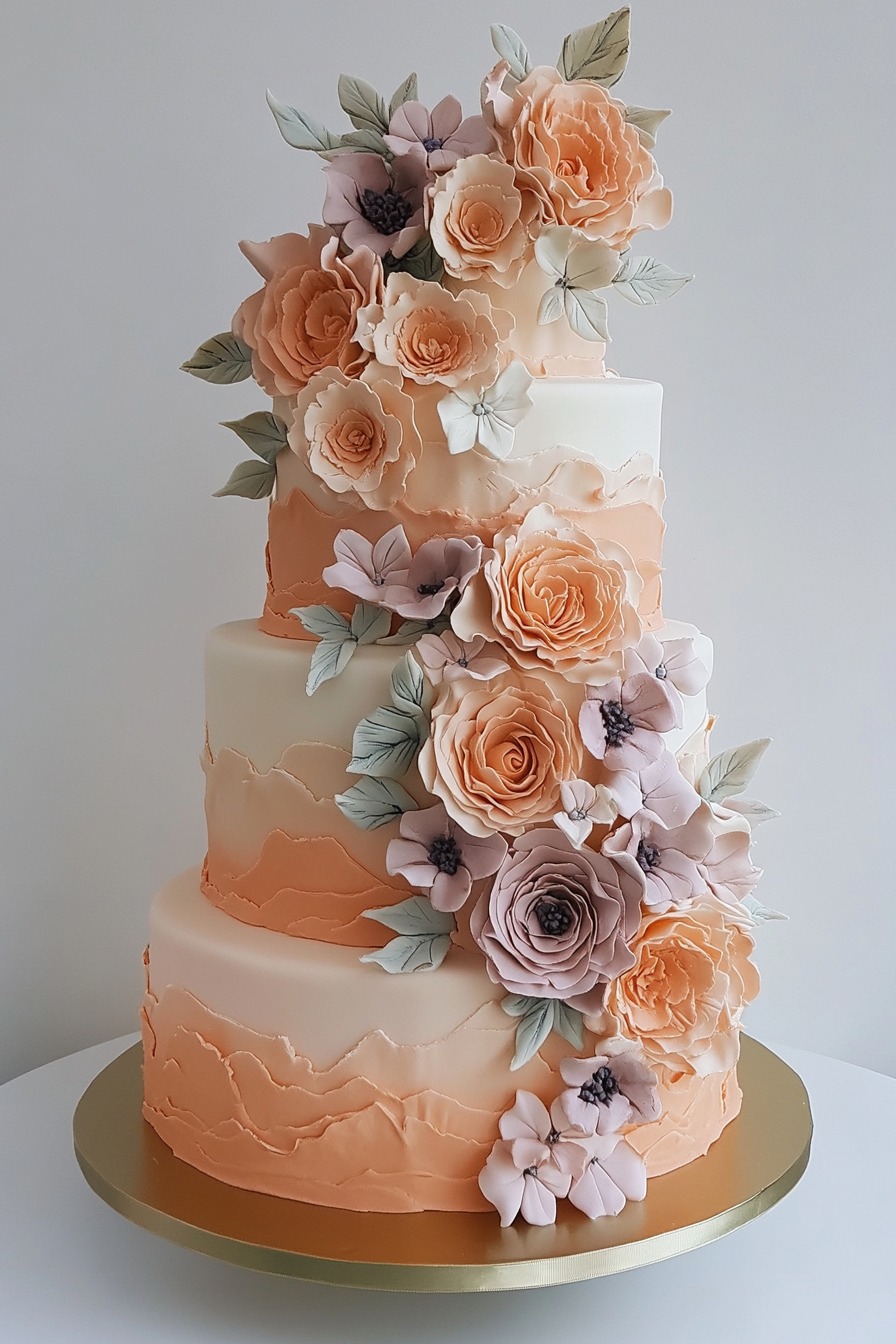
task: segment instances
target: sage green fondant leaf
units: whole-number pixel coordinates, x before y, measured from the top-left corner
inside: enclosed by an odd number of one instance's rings
[[[584,1022],[582,1013],[559,1000],[555,1002],[554,1029],[577,1049],[582,1048],[584,1037]]]
[[[388,130],[388,115],[385,103],[381,96],[367,81],[343,74],[338,79],[338,96],[340,105],[349,117],[354,127],[359,130],[372,130],[382,132]]]
[[[416,73],[412,72],[397,88],[391,98],[388,110],[389,121],[399,108],[407,102],[418,100],[418,82]]]
[[[431,621],[413,620],[404,620],[396,633],[385,638],[381,638],[377,642],[382,645],[393,646],[404,646],[416,643],[420,636],[424,634],[441,634],[450,628],[450,619],[443,615]]]
[[[331,162],[339,158],[341,154],[349,150],[375,153],[389,160],[394,157],[380,132],[368,129],[346,132],[340,138],[338,147],[333,150],[321,151],[321,157]]]
[[[748,895],[740,902],[747,910],[757,924],[773,921],[788,921],[790,917],[785,914],[766,907],[752,895]]]
[[[421,239],[400,258],[394,258],[390,252],[383,259],[384,270],[386,275],[397,272],[404,272],[419,280],[441,281],[444,271],[444,262],[436,251],[428,234]]]
[[[752,778],[762,756],[772,740],[766,738],[753,741],[745,745],[727,750],[712,759],[702,773],[697,786],[698,793],[709,802],[722,802],[743,792]]]
[[[641,143],[645,148],[652,149],[656,143],[656,134],[660,125],[672,112],[668,109],[651,109],[633,105],[626,105],[624,112],[624,120],[635,129]]]
[[[611,338],[607,327],[608,309],[606,300],[594,292],[569,288],[564,291],[564,306],[570,326],[575,333],[587,340],[609,342]]]
[[[295,615],[309,633],[316,635],[322,641],[341,643],[353,638],[353,632],[347,620],[343,615],[327,605],[317,605],[291,609],[290,614]]]
[[[339,148],[340,138],[311,116],[280,102],[268,91],[265,97],[274,116],[281,134],[288,144],[295,148],[319,153]]]
[[[423,708],[425,689],[425,682],[423,671],[409,651],[394,668],[391,679],[391,694],[393,702],[397,709],[416,716]]]
[[[723,800],[725,807],[738,813],[746,818],[752,830],[769,820],[779,818],[781,813],[760,801],[756,799],[741,797],[730,797]]]
[[[276,471],[272,464],[252,459],[242,462],[235,467],[228,480],[222,488],[214,492],[214,497],[239,496],[254,499],[264,498],[272,493],[276,478]]]
[[[217,384],[230,384],[245,380],[252,374],[251,349],[239,338],[231,332],[224,332],[212,337],[199,346],[191,358],[180,366],[182,370],[202,379]]]
[[[502,1009],[510,1016],[519,1017],[523,1016],[535,1002],[541,1002],[541,1000],[536,1000],[528,996],[514,994],[506,997],[502,1000],[501,1005]]]
[[[350,638],[342,641],[321,640],[312,652],[305,689],[308,696],[312,696],[322,684],[338,676],[353,656],[357,646],[356,640]]]
[[[373,830],[394,820],[405,812],[417,810],[418,804],[399,784],[392,780],[366,777],[361,779],[345,792],[335,796],[335,802],[345,816],[361,829]]]
[[[360,957],[360,962],[377,964],[390,973],[408,973],[418,971],[432,971],[439,967],[450,949],[451,943],[449,934],[423,936],[402,936],[393,940],[382,949]]]
[[[612,282],[613,286],[620,295],[632,302],[642,305],[654,305],[672,296],[694,277],[676,272],[652,257],[644,256],[635,257],[630,254],[623,259],[620,269]]]
[[[611,14],[603,20],[570,33],[564,40],[558,67],[565,80],[589,79],[605,87],[611,87],[620,79],[626,67],[630,41],[630,9],[626,7]]]
[[[406,774],[421,744],[422,739],[420,717],[390,706],[381,706],[361,720],[354,732],[352,746],[353,756],[346,768],[348,773],[375,776],[379,778],[396,779]]]
[[[391,623],[391,613],[384,609],[373,604],[359,602],[354,609],[351,621],[351,633],[359,645],[374,643],[389,631]]]
[[[555,1000],[532,998],[526,1010],[520,1017],[515,1039],[516,1050],[510,1066],[511,1071],[516,1071],[532,1059],[553,1029],[555,1014]]]
[[[499,57],[507,61],[511,75],[516,81],[521,81],[531,72],[532,64],[528,50],[519,35],[509,26],[502,24],[492,24],[490,30],[491,42]]]
[[[280,417],[270,412],[255,412],[237,421],[221,422],[222,426],[230,429],[254,452],[266,462],[272,465],[287,442],[287,425]]]
[[[448,912],[437,911],[432,905],[429,899],[418,894],[394,905],[376,908],[363,912],[363,917],[375,920],[399,934],[412,936],[449,934],[455,930],[457,925],[454,915]]]

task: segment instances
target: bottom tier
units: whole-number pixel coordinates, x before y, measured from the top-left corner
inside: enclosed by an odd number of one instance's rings
[[[229,1184],[307,1202],[360,1211],[487,1210],[476,1179],[498,1134],[497,1121],[522,1087],[550,1102],[558,1091],[556,1063],[572,1049],[554,1036],[531,1063],[512,1074],[515,1024],[500,1007],[505,991],[490,981],[479,958],[456,947],[436,974],[386,975],[378,966],[358,962],[360,950],[295,938],[243,924],[215,908],[202,896],[198,868],[169,883],[153,901],[143,1013],[145,1117],[179,1158]],[[629,1141],[646,1159],[648,1176],[660,1175],[702,1156],[740,1109],[741,1097],[734,1070],[704,1078],[659,1070],[662,1118],[630,1132]]]

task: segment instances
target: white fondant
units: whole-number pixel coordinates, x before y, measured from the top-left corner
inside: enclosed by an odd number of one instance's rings
[[[594,378],[554,378],[534,379],[529,393],[533,406],[517,427],[511,461],[559,444],[576,448],[605,468],[617,470],[636,454],[645,453],[652,458],[655,470],[659,470],[661,419],[663,389],[659,383],[618,377]]]
[[[484,1004],[500,1000],[507,992],[489,980],[482,957],[455,947],[437,973],[386,975],[378,965],[360,963],[364,948],[349,948],[297,938],[244,924],[212,906],[200,892],[199,869],[191,869],[167,884],[155,897],[150,912],[150,986],[156,998],[169,986],[186,989],[212,1011],[268,1036],[284,1037],[319,1068],[328,1068],[377,1028],[396,1044],[413,1045],[438,1041],[463,1023]],[[508,1035],[515,1028],[508,1018]]]

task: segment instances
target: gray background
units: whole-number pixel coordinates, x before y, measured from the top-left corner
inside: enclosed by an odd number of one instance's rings
[[[203,854],[201,643],[208,625],[260,612],[264,582],[265,506],[210,498],[240,454],[237,440],[216,424],[266,404],[252,384],[212,389],[176,371],[200,340],[223,328],[257,280],[235,244],[293,230],[319,217],[323,189],[317,160],[286,148],[264,103],[264,87],[337,125],[336,76],[345,69],[390,90],[414,67],[427,103],[452,90],[474,111],[479,79],[491,63],[490,19],[518,27],[537,60],[553,61],[564,32],[602,16],[603,6],[581,0],[368,4],[269,0],[68,0],[6,0],[0,75],[4,176],[2,268],[4,690],[0,984],[0,1079],[135,1026],[148,903],[157,886]],[[699,278],[663,310],[614,310],[612,363],[623,373],[665,383],[664,462],[669,489],[666,612],[698,624],[716,640],[717,670],[710,690],[721,747],[769,733],[775,739],[754,790],[785,814],[758,833],[763,899],[792,917],[758,935],[765,992],[748,1017],[755,1032],[896,1074],[894,1031],[892,586],[893,257],[892,82],[896,8],[891,3],[635,0],[633,58],[620,90],[626,101],[674,108],[657,153],[678,205],[671,228],[636,244]]]

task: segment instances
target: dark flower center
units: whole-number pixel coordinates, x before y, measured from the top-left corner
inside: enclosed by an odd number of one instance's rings
[[[637,862],[644,872],[649,872],[660,865],[661,852],[658,846],[641,839],[638,846],[636,857]]]
[[[550,937],[559,937],[567,932],[573,921],[573,914],[566,899],[560,898],[540,900],[535,907],[535,914],[543,933]]]
[[[430,596],[435,595],[441,591],[445,585],[445,580],[438,580],[434,582],[419,584],[417,588],[417,592],[422,595]]]
[[[432,843],[429,850],[429,861],[443,873],[452,876],[456,874],[461,862],[461,853],[455,839],[450,836],[439,836]]]
[[[534,1164],[524,1169],[522,1174],[525,1176],[537,1177],[537,1168]]]
[[[604,1065],[594,1072],[591,1077],[580,1087],[579,1098],[589,1105],[607,1104],[613,1096],[620,1091],[619,1085],[609,1066]]]
[[[443,140],[436,137],[430,137],[423,140],[422,144],[427,153],[431,153],[442,148]]]
[[[611,747],[616,747],[633,734],[635,726],[630,717],[624,710],[620,701],[605,700],[601,704],[601,715],[604,723],[607,745]]]
[[[655,670],[655,677],[660,680],[666,680],[668,673],[664,663],[660,663]]]
[[[559,1142],[561,1138],[561,1134],[553,1127],[548,1134],[545,1141],[547,1145],[552,1146]]]
[[[369,187],[359,194],[359,208],[364,218],[382,235],[393,235],[401,230],[415,211],[411,202],[390,187],[383,192],[377,192]]]

